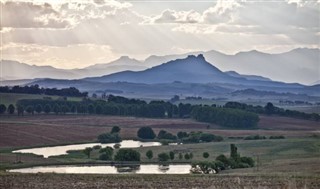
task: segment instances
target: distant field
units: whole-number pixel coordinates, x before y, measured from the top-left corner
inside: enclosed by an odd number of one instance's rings
[[[162,129],[175,133],[182,131],[199,131],[208,132],[226,137],[231,136],[244,136],[257,134],[270,136],[271,135],[284,135],[289,137],[304,136],[310,136],[319,133],[319,126],[318,122],[281,117],[267,116],[260,116],[260,120],[258,129],[252,130],[238,130],[226,129],[216,125],[197,122],[190,119],[154,119],[116,116],[77,115],[28,115],[24,116],[1,116],[0,133],[0,148],[7,148],[23,146],[51,145],[53,144],[70,143],[88,141],[94,141],[99,134],[110,131],[111,127],[116,125],[122,127],[121,136],[124,138],[136,138],[137,129],[143,126],[150,126],[157,132]]]
[[[10,104],[11,104],[15,105],[18,100],[25,99],[43,99],[45,97],[51,97],[53,99],[57,99],[60,97],[58,96],[40,95],[31,94],[27,94],[9,93],[0,93],[0,104],[3,104],[7,106]],[[78,97],[69,97],[66,99],[73,101],[79,101],[82,99]]]

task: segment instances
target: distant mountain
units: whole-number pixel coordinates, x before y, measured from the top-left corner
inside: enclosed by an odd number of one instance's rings
[[[2,60],[0,63],[1,71],[1,75],[2,79],[9,80],[25,79],[44,78],[68,78],[70,79],[75,78],[79,78],[80,76],[70,70],[59,69],[49,66],[36,66],[18,62],[19,61]]]
[[[239,74],[244,78],[258,80],[269,80],[264,78],[269,78],[275,81],[294,82],[306,84],[315,84],[314,81],[320,80],[320,49],[297,48],[288,52],[277,54],[271,54],[260,52],[255,50],[246,52],[242,52],[232,55],[225,54],[214,50],[203,52],[192,52],[183,54],[160,56],[152,55],[143,61],[140,61],[124,56],[112,62],[102,64],[98,64],[81,69],[66,70],[54,68],[49,66],[33,66],[15,61],[4,60],[0,64],[2,64],[2,79],[8,80],[21,79],[47,78],[72,79],[78,79],[88,77],[94,77],[101,76],[124,71],[139,71],[159,65],[172,60],[185,58],[186,56],[191,55],[203,54],[206,60],[216,67],[234,77]],[[251,77],[256,75],[259,77]]]
[[[240,78],[244,78],[248,80],[254,80],[267,81],[271,81],[271,79],[265,77],[253,75],[242,75],[234,71],[226,71],[228,72],[223,72],[231,76]]]
[[[209,63],[214,61],[215,66],[224,71],[228,71],[232,70],[242,74],[257,75],[269,78],[276,81],[293,82],[297,82],[305,84],[308,84],[320,79],[320,49],[299,48],[288,52],[277,54],[269,54],[256,51],[241,52],[234,55],[227,55],[214,51],[210,51],[203,53]]]
[[[28,79],[43,78],[66,79],[78,79],[86,77],[100,76],[127,70],[138,71],[146,69],[147,67],[141,64],[138,60],[132,59],[126,56],[123,56],[116,60],[109,63],[103,64],[98,64],[81,69],[73,69],[69,70],[63,69],[59,69],[49,66],[41,66],[31,65],[23,63],[17,62],[19,61],[4,60],[0,62],[1,66],[2,75],[1,80],[15,80]]]
[[[171,83],[177,81],[188,83],[212,83],[216,82],[223,83],[233,82],[237,82],[238,79],[241,80],[242,78],[236,78],[222,72],[211,64],[206,61],[202,54],[198,55],[199,56],[189,55],[186,59],[181,59],[173,60],[155,67],[142,71],[135,72],[131,71],[126,71],[113,74],[101,77],[87,78],[83,79],[88,81],[103,82],[119,82],[146,83],[150,84],[155,83]]]

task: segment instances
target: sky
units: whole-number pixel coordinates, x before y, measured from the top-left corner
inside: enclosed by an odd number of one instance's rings
[[[129,1],[103,0],[45,0],[25,1],[17,0],[13,1],[1,0],[1,59],[14,60],[30,64],[41,65],[50,65],[54,67],[68,69],[85,67],[98,63],[106,63],[125,55],[134,58],[142,60],[151,55],[180,54],[195,51],[201,51],[216,50],[228,54],[232,54],[242,51],[258,50],[269,53],[278,53],[285,52],[298,47],[319,48],[320,40],[319,21],[320,1],[286,0],[199,0],[195,1],[185,0],[133,0]]]

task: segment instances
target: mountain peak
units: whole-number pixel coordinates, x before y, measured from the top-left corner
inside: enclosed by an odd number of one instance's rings
[[[205,61],[205,59],[203,55],[204,54],[200,54],[196,56],[194,55],[188,55],[186,59],[192,59],[200,61]]]

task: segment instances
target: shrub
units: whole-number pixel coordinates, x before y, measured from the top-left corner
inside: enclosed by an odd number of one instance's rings
[[[159,132],[157,138],[160,139],[175,140],[178,138],[174,135],[166,131],[162,130],[160,131]]]
[[[185,159],[188,160],[190,159],[190,157],[189,153],[186,153],[184,156]]]
[[[248,136],[243,139],[246,140],[259,140],[266,139],[266,137],[265,136],[255,135],[251,135],[253,136]]]

